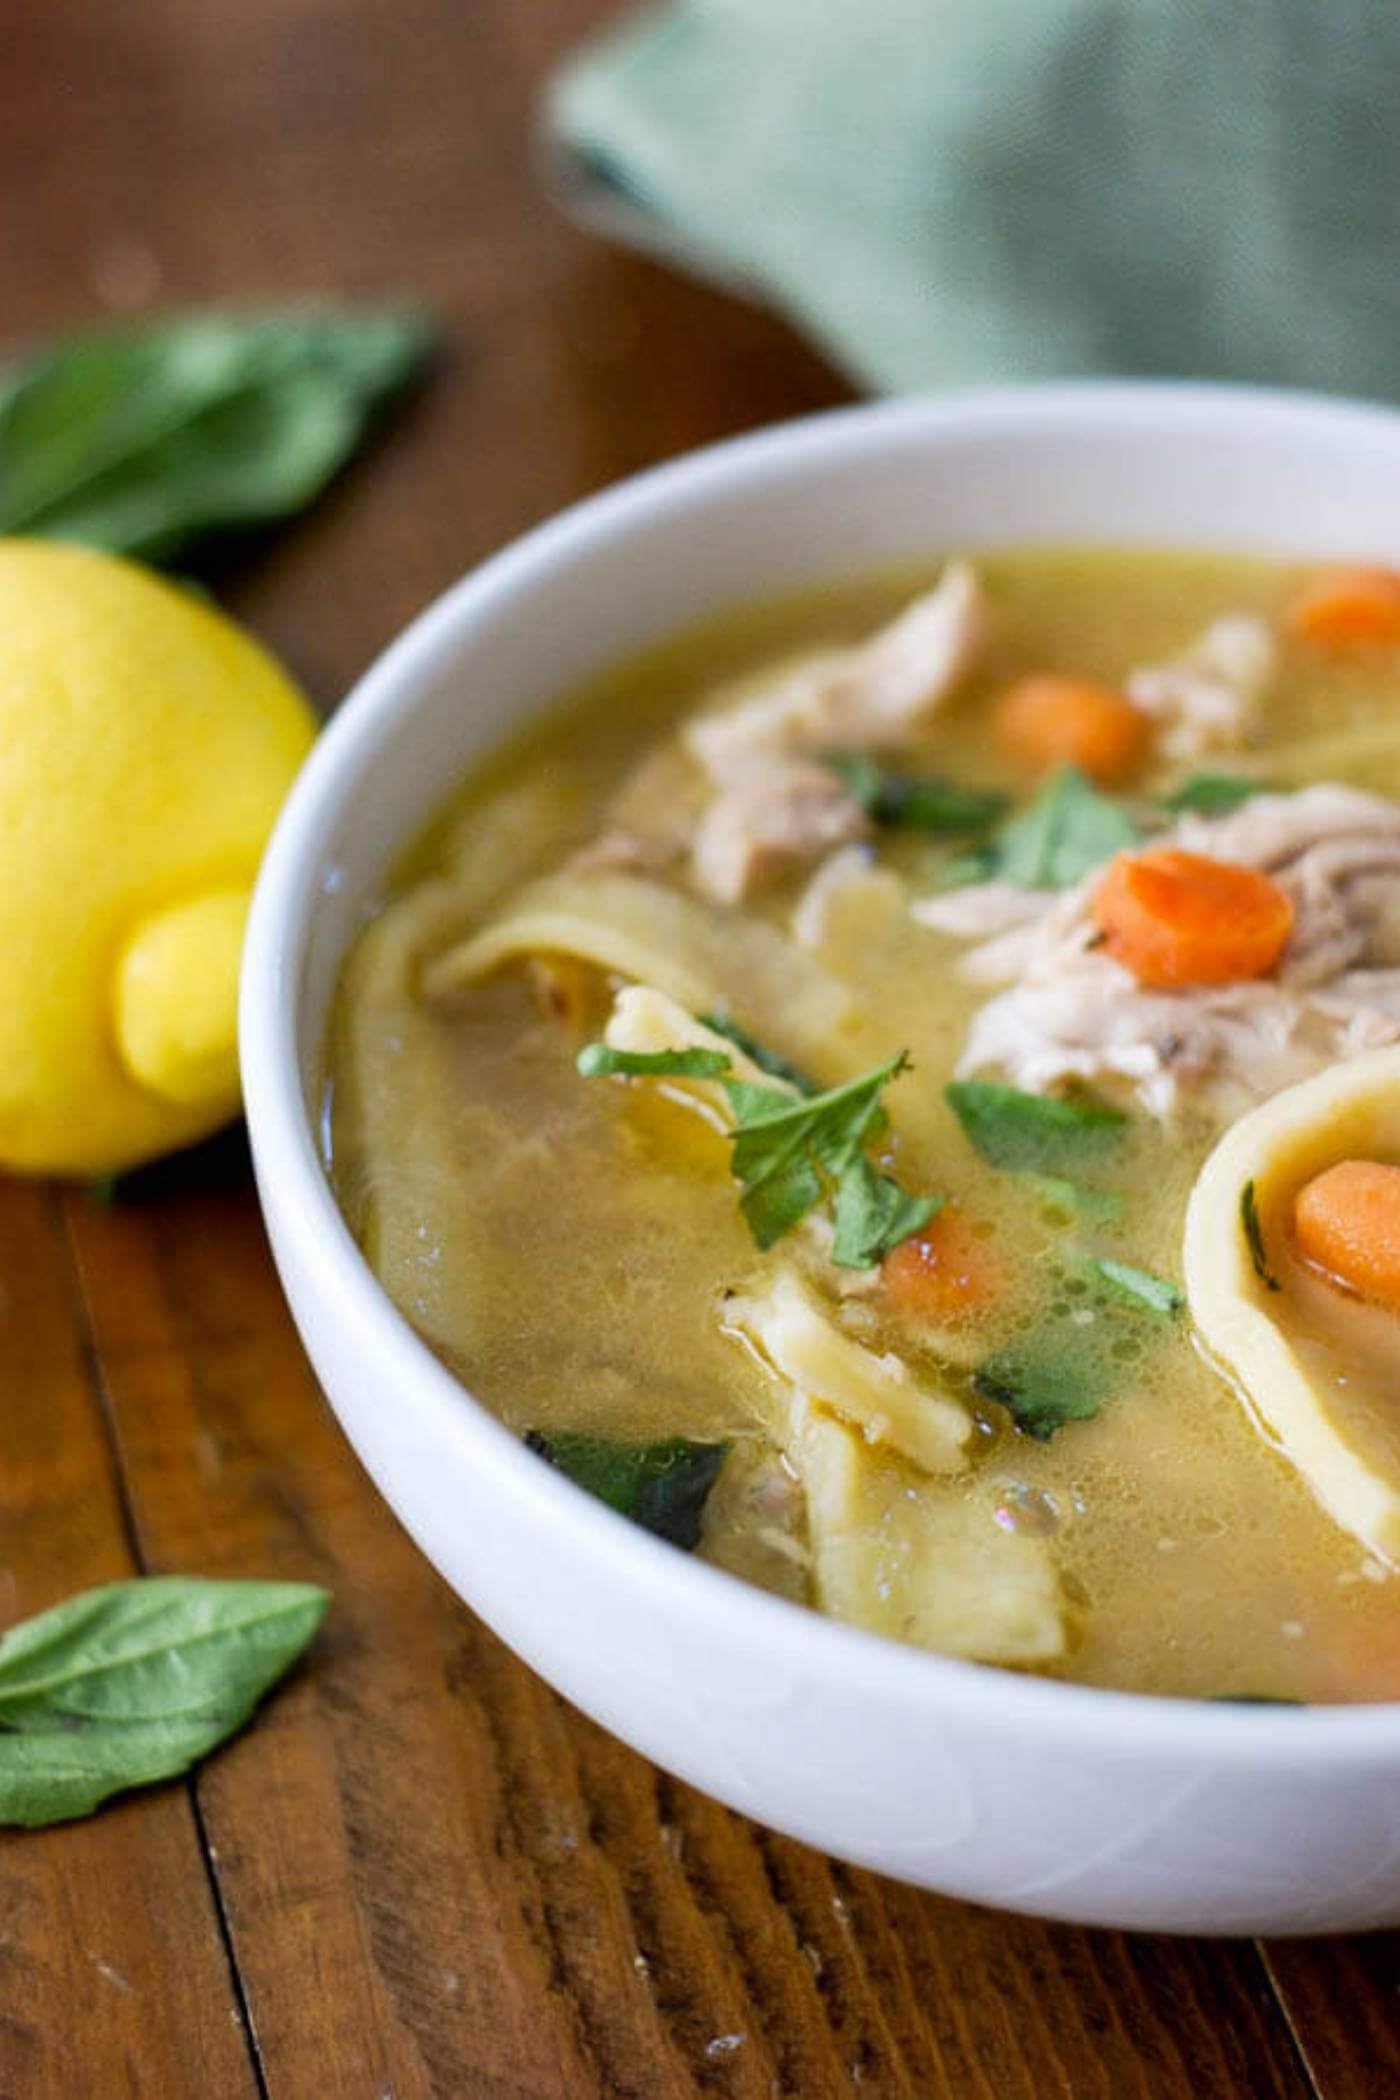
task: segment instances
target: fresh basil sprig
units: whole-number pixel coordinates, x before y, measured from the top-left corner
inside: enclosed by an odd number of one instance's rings
[[[872,1163],[866,1147],[885,1133],[889,1122],[881,1100],[884,1087],[909,1067],[903,1052],[844,1086],[796,1101],[777,1090],[735,1081],[723,1082],[738,1121],[733,1137],[733,1170],[741,1185],[741,1207],[759,1248],[766,1249],[803,1219],[831,1188],[834,1192],[834,1263],[859,1270],[873,1265],[934,1217],[943,1199],[911,1196]]]
[[[244,314],[212,313],[163,318],[133,327],[104,328],[54,341],[0,372],[0,532],[58,537],[164,562],[200,537],[291,515],[313,499],[354,450],[374,412],[416,372],[430,347],[434,330],[419,312],[309,306]]]
[[[830,753],[822,763],[838,775],[874,822],[884,827],[920,830],[936,836],[959,836],[981,831],[1004,813],[1008,798],[999,791],[967,788],[944,778],[885,767],[862,753]]]
[[[1046,1441],[1069,1422],[1096,1417],[1111,1389],[1112,1378],[1103,1361],[1088,1350],[1076,1334],[1051,1329],[1038,1330],[994,1353],[982,1363],[972,1378],[976,1391],[1006,1407],[1017,1427],[1039,1441]]]
[[[1105,1257],[1091,1257],[1086,1265],[1092,1279],[1107,1285],[1123,1299],[1160,1317],[1173,1317],[1186,1303],[1184,1289],[1173,1281],[1133,1265]]]
[[[704,1505],[731,1448],[728,1442],[697,1442],[678,1437],[649,1442],[626,1442],[582,1432],[528,1432],[526,1446],[603,1502],[661,1538],[689,1552],[699,1543]]]
[[[1159,798],[1159,807],[1172,814],[1191,813],[1213,816],[1230,814],[1263,790],[1261,782],[1238,776],[1204,772],[1191,775],[1176,787]]]
[[[575,1066],[582,1077],[612,1076],[712,1078],[730,1070],[730,1059],[725,1053],[705,1047],[666,1049],[650,1052],[617,1049],[602,1042],[592,1042],[579,1049]]]
[[[927,1224],[942,1206],[942,1197],[915,1197],[873,1163],[867,1148],[887,1131],[888,1121],[881,1099],[884,1087],[909,1066],[904,1052],[842,1086],[813,1095],[721,1076],[734,1116],[732,1167],[741,1188],[740,1207],[758,1246],[766,1251],[830,1195],[833,1206],[832,1260],[839,1266],[860,1270],[876,1265],[897,1245]],[[701,1048],[646,1053],[617,1051],[597,1042],[583,1047],[575,1061],[582,1076],[628,1075],[715,1078],[730,1068],[724,1054]]]
[[[952,859],[942,877],[946,886],[996,879],[1036,891],[1067,888],[1093,868],[1140,841],[1139,829],[1122,805],[1101,793],[1077,767],[1065,766],[1055,773],[1028,806],[1006,821],[986,843]]]
[[[1241,1225],[1255,1272],[1270,1292],[1277,1292],[1281,1287],[1269,1260],[1257,1207],[1255,1184],[1252,1179],[1245,1183],[1241,1191],[1240,1206]]]
[[[820,1090],[809,1078],[783,1056],[751,1034],[726,1013],[708,1012],[698,1016],[702,1025],[727,1038],[746,1054],[753,1063],[766,1073],[785,1082],[802,1095],[810,1096]]]
[[[0,1824],[36,1827],[89,1814],[115,1792],[177,1775],[244,1726],[262,1697],[311,1641],[329,1603],[326,1591],[307,1584],[163,1577],[117,1582],[85,1592],[10,1629],[0,1641]]]
[[[1072,1176],[1116,1147],[1126,1135],[1130,1122],[1125,1113],[1099,1101],[1035,1095],[1000,1083],[966,1080],[950,1082],[944,1092],[969,1141],[997,1169],[1055,1177]]]

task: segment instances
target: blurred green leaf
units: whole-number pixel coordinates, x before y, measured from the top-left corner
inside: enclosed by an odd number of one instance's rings
[[[66,539],[163,562],[201,537],[289,516],[314,499],[355,448],[375,411],[418,371],[433,341],[432,323],[414,310],[354,310],[310,306],[242,315],[216,313],[169,317],[131,328],[101,329],[54,341],[0,371],[0,532]]]

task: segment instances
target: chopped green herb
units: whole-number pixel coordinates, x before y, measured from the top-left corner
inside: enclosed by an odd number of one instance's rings
[[[1270,1291],[1279,1291],[1280,1285],[1269,1264],[1257,1209],[1254,1183],[1252,1179],[1243,1186],[1240,1202],[1241,1223],[1256,1274]]]
[[[697,1442],[678,1437],[651,1442],[627,1443],[585,1433],[530,1431],[525,1440],[527,1446],[604,1503],[657,1536],[689,1552],[699,1543],[704,1505],[731,1448],[728,1442]]]
[[[1068,1422],[1095,1417],[1111,1387],[1105,1368],[1073,1337],[1044,1327],[994,1353],[975,1371],[973,1383],[977,1391],[1006,1407],[1019,1429],[1044,1442]]]
[[[1294,1697],[1243,1692],[1211,1695],[1211,1703],[1225,1703],[1242,1706],[1302,1708],[1307,1703]]]
[[[839,1266],[862,1270],[877,1265],[892,1249],[923,1228],[943,1206],[943,1197],[916,1197],[909,1194],[893,1178],[878,1171],[865,1154],[857,1154],[838,1180],[834,1212],[835,1234],[831,1258]]]
[[[996,1082],[951,1081],[944,1093],[970,1141],[992,1165],[1010,1171],[1060,1175],[1098,1157],[1121,1142],[1129,1125],[1126,1114],[1100,1102],[1035,1095]]]
[[[865,1148],[887,1130],[888,1120],[880,1099],[884,1086],[908,1066],[904,1052],[873,1071],[826,1093],[792,1095],[788,1090],[730,1078],[722,1081],[735,1118],[732,1167],[741,1187],[740,1206],[760,1249],[773,1245],[829,1195],[833,1198],[835,1232],[831,1257],[839,1266],[861,1269],[876,1265],[891,1249],[928,1222],[941,1206],[942,1198],[912,1196],[873,1163]],[[732,1069],[725,1054],[707,1048],[629,1053],[595,1041],[579,1051],[576,1063],[582,1076],[717,1077]],[[762,1047],[730,1030],[730,1037],[752,1057]],[[786,1063],[780,1075],[796,1086],[805,1084]]]
[[[1086,1264],[1091,1274],[1107,1283],[1121,1296],[1146,1308],[1155,1314],[1168,1317],[1175,1315],[1185,1303],[1185,1294],[1179,1285],[1137,1267],[1111,1259],[1094,1257]]]
[[[698,1016],[701,1024],[731,1041],[748,1056],[753,1063],[771,1076],[785,1081],[800,1093],[809,1096],[817,1091],[814,1083],[779,1053],[773,1050],[752,1035],[726,1014],[711,1012]]]
[[[1063,1177],[1028,1172],[1024,1178],[1046,1204],[1069,1213],[1106,1224],[1117,1221],[1125,1210],[1125,1198],[1118,1193],[1089,1188]]]
[[[880,1100],[883,1088],[908,1066],[902,1052],[874,1070],[842,1086],[799,1101],[772,1089],[730,1080],[724,1082],[738,1125],[733,1135],[733,1170],[742,1187],[741,1206],[759,1248],[768,1248],[805,1217],[834,1184],[836,1235],[832,1257],[840,1266],[860,1268],[871,1266],[935,1215],[941,1199],[908,1196],[891,1177],[877,1172],[865,1149],[886,1130],[888,1120]]]
[[[943,876],[948,885],[995,879],[1030,889],[1064,889],[1117,852],[1138,843],[1140,832],[1121,804],[1102,794],[1076,767],[1065,767],[1056,772],[1026,808],[1008,820],[986,844],[953,859]]]
[[[1007,796],[997,791],[967,788],[942,778],[882,767],[867,756],[857,753],[834,753],[823,762],[843,780],[852,795],[877,824],[893,828],[917,829],[939,836],[958,836],[981,831],[1000,817],[1007,807]]]
[[[1168,793],[1159,798],[1159,806],[1170,814],[1195,813],[1206,815],[1223,815],[1232,812],[1261,790],[1261,782],[1231,775],[1203,772],[1189,777]]]
[[[594,1042],[581,1047],[575,1065],[582,1076],[672,1076],[709,1079],[730,1070],[730,1060],[724,1053],[704,1047],[646,1052],[619,1050],[601,1042]]]

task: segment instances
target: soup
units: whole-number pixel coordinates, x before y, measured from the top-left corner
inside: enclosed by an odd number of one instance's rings
[[[539,1454],[640,1523],[737,1575],[881,1634],[988,1663],[1181,1696],[1319,1701],[1400,1695],[1400,1623],[1388,1535],[1321,1490],[1313,1463],[1270,1425],[1267,1397],[1204,1346],[1182,1283],[1182,1220],[1200,1168],[1235,1120],[1358,1052],[1400,1036],[1400,653],[1386,636],[1384,577],[1318,578],[1240,559],[1073,550],[952,561],[743,609],[611,669],[466,784],[410,858],[347,961],[332,1040],[326,1132],[339,1199],[383,1285],[441,1358]],[[1292,1212],[1271,1211],[1270,1317],[1351,1367],[1379,1494],[1400,1486],[1390,1308],[1294,1247]]]

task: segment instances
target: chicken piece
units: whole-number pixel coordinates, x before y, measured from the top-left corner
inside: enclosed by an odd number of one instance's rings
[[[1091,954],[1082,968],[1055,981],[1018,984],[994,998],[975,1016],[958,1070],[965,1074],[995,1066],[1026,1091],[1043,1093],[1071,1080],[1127,1084],[1148,1113],[1165,1120],[1178,1108],[1184,1086],[1222,1114],[1231,1113],[1351,1051],[1345,1047],[1355,1011],[1328,1013],[1321,1004],[1260,981],[1193,992],[1166,993],[1143,990],[1118,964]],[[1383,1024],[1372,1014],[1383,1041],[1400,1038],[1400,1020]]]
[[[1400,804],[1385,797],[1334,783],[1321,783],[1293,793],[1257,794],[1228,815],[1213,818],[1187,814],[1169,842],[1273,873],[1289,864],[1312,847],[1341,836],[1376,835],[1400,839]]]
[[[565,864],[568,873],[584,877],[617,872],[654,876],[662,875],[672,865],[681,849],[660,838],[643,836],[619,827],[610,827],[573,853]]]
[[[1259,707],[1277,666],[1277,646],[1267,623],[1253,616],[1239,615],[1217,619],[1180,657],[1132,672],[1125,685],[1128,698],[1159,725],[1159,748],[1166,757],[1194,760],[1247,742],[1256,725]]]
[[[913,601],[897,619],[862,644],[805,660],[751,698],[694,719],[683,732],[687,748],[717,783],[744,777],[756,764],[782,757],[848,747],[887,748],[900,745],[938,708],[972,666],[985,642],[987,617],[982,586],[967,563],[951,563],[934,589]]]
[[[603,830],[574,853],[567,864],[568,872],[584,876],[622,872],[661,876],[685,859],[710,789],[708,781],[676,738],[670,738],[649,750],[626,775],[609,801]]]
[[[1268,873],[1288,894],[1296,915],[1284,957],[1270,977],[1250,982],[1163,992],[1146,989],[1096,945],[1091,906],[1101,869],[1062,894],[1028,893],[1037,903],[1018,926],[1002,884],[989,884],[913,907],[921,921],[946,931],[990,929],[962,960],[965,975],[1010,986],[984,1007],[972,1023],[960,1070],[1000,1067],[1020,1086],[1039,1092],[1070,1079],[1126,1083],[1151,1113],[1166,1117],[1177,1105],[1184,1084],[1232,1110],[1306,1076],[1326,1063],[1400,1039],[1400,969],[1390,968],[1400,952],[1400,805],[1344,787],[1321,785],[1293,795],[1260,795],[1226,817],[1186,816],[1168,837],[1171,844]]]
[[[834,772],[813,762],[771,765],[749,773],[721,791],[700,820],[692,851],[692,869],[698,888],[720,904],[741,902],[750,892],[805,861],[862,838],[870,828],[867,814]]]

